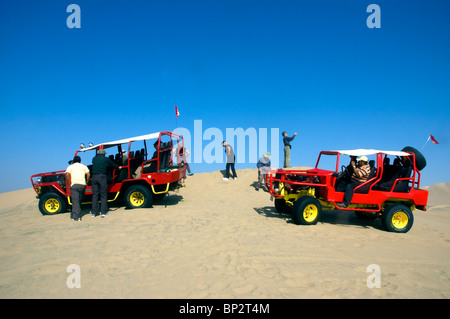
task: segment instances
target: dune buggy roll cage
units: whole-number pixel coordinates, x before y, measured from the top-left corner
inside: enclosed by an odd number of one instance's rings
[[[355,191],[367,185],[370,185],[369,191],[382,178],[383,174],[384,165],[382,165],[386,156],[409,157],[413,166],[412,169],[412,176],[408,177],[401,177],[396,179],[393,184],[390,190],[392,192],[400,181],[410,181],[413,188],[416,184],[416,188],[420,187],[420,181],[421,175],[419,171],[415,168],[415,154],[411,152],[397,151],[386,151],[370,149],[357,149],[355,150],[325,151],[322,151],[319,155],[315,168],[317,169],[322,155],[337,155],[336,168],[335,172],[339,172],[340,162],[340,155],[353,156],[363,156],[376,155],[377,158],[375,163],[379,165],[373,168],[377,169],[377,174],[372,178],[360,185],[355,188]],[[416,178],[416,173],[417,175],[417,181]]]
[[[284,169],[272,170],[266,177],[266,185],[271,195],[276,198],[283,198],[286,194],[287,188],[301,188],[305,194],[318,197],[323,205],[333,208],[344,210],[350,210],[373,211],[373,204],[378,212],[381,210],[381,203],[390,198],[400,198],[411,201],[414,195],[412,190],[420,188],[420,172],[416,169],[415,162],[415,154],[411,152],[397,151],[386,151],[370,149],[355,149],[357,150],[321,151],[317,160],[315,167],[310,169]],[[335,204],[342,201],[343,193],[335,190],[336,183],[337,179],[332,174],[339,173],[340,167],[340,155],[357,156],[361,156],[376,155],[376,160],[373,168],[376,169],[375,175],[354,189],[355,197],[363,196],[369,206],[368,208],[340,208]],[[396,156],[400,158],[407,157],[411,160],[411,167],[412,175],[396,178],[386,191],[374,190],[374,188],[382,179],[384,171],[384,158],[389,155]],[[335,170],[323,169],[319,168],[319,164],[323,155],[333,155],[337,156]],[[416,194],[418,208],[425,210],[426,199],[424,194]],[[395,190],[397,185],[402,182],[413,184],[407,187],[409,190],[405,192],[399,192]],[[283,189],[279,189],[281,184]],[[372,193],[372,197],[367,195]]]
[[[124,139],[99,144],[77,150],[74,156],[78,155],[79,153],[94,150],[97,156],[99,150],[118,147],[118,154],[123,153],[122,145],[127,144],[128,146],[127,159],[126,163],[123,163],[121,171],[126,169],[127,173],[125,176],[118,176],[119,169],[114,169],[112,173],[112,181],[117,181],[113,183],[111,189],[108,185],[109,192],[119,192],[124,182],[137,180],[132,176],[136,168],[141,167],[141,170],[144,174],[147,170],[146,178],[140,178],[148,182],[155,194],[167,192],[169,185],[174,182],[173,170],[182,168],[173,166],[172,149],[174,140],[184,148],[184,141],[182,136],[169,131],[163,131]],[[36,174],[30,177],[33,188],[38,195],[41,195],[44,188],[53,188],[59,193],[65,196],[70,196],[70,189],[66,183],[64,176],[65,170],[52,171],[54,172]],[[144,145],[144,149],[141,155],[142,160],[135,165],[131,164],[136,159],[134,151],[130,151],[132,142],[143,141]],[[155,152],[152,158],[147,157],[146,161],[143,156],[148,156],[150,151],[148,148],[147,141],[153,139],[157,139],[155,145]],[[165,189],[155,190],[154,184],[163,184]],[[170,136],[170,142],[162,142],[162,136]],[[149,172],[148,166],[152,166],[152,171]],[[117,182],[119,177],[121,180]]]
[[[163,143],[161,139],[162,136],[169,136],[171,139],[176,138],[178,144],[181,140],[182,147],[184,147],[184,141],[182,136],[168,131],[158,132],[125,139],[118,140],[110,142],[98,144],[87,148],[83,148],[76,151],[75,156],[80,152],[84,152],[92,150],[96,150],[96,156],[99,150],[103,149],[105,150],[112,147],[117,146],[120,154],[122,151],[122,144],[128,144],[128,149],[127,156],[129,160],[125,166],[124,164],[122,169],[126,167],[128,168],[128,179],[130,179],[133,172],[131,172],[130,154],[131,144],[138,141],[143,141],[144,145],[144,154],[139,155],[150,154],[147,145],[147,140],[158,139],[155,149],[160,153],[166,153],[166,157],[157,156],[142,162],[139,166],[144,166],[149,163],[156,164],[156,170],[157,172],[173,164],[170,154],[172,147],[172,143]],[[114,179],[116,176],[113,176],[113,181]]]

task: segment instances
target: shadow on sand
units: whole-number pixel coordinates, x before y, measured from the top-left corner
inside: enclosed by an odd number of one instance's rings
[[[328,224],[337,225],[345,227],[353,227],[372,228],[380,230],[384,230],[380,217],[372,220],[359,218],[353,211],[324,210],[323,210],[320,217],[318,223],[324,224]],[[290,214],[282,214],[278,212],[274,206],[267,206],[259,208],[253,208],[259,215],[269,218],[276,218],[285,220],[288,224],[294,224]]]

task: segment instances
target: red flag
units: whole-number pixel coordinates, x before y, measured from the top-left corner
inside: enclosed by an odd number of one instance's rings
[[[175,106],[175,110],[176,116],[177,118],[181,115],[180,114],[176,105]]]
[[[435,144],[439,144],[435,138],[431,135],[430,136],[431,141]]]

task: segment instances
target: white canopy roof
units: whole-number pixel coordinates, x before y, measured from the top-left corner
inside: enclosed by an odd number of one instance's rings
[[[120,140],[104,143],[98,144],[91,147],[90,147],[78,150],[82,152],[83,152],[95,149],[99,149],[102,144],[104,148],[108,148],[114,146],[123,144],[131,142],[145,140],[158,138],[160,134],[160,132],[156,132],[158,133],[154,133],[135,137]]]
[[[369,149],[357,149],[353,150],[339,150],[334,152],[339,152],[340,154],[352,156],[363,156],[372,155],[380,153],[388,155],[397,156],[410,156],[411,154],[406,152],[400,151],[388,151]]]

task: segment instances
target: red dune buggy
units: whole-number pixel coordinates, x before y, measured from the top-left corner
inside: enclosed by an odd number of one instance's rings
[[[179,182],[186,177],[186,166],[174,165],[172,149],[176,146],[183,147],[183,137],[171,132],[160,132],[96,145],[88,147],[83,147],[74,154],[84,158],[81,162],[88,166],[92,177],[92,164],[88,165],[100,149],[108,150],[108,156],[123,168],[110,170],[107,177],[108,183],[108,202],[124,200],[128,208],[138,208],[151,207],[154,201],[162,199],[168,191],[179,187]],[[31,176],[31,182],[39,200],[39,208],[41,213],[45,215],[51,215],[65,212],[71,204],[71,197],[70,188],[64,177],[65,170],[38,174]],[[92,203],[92,187],[89,182],[86,188],[83,204]]]
[[[322,209],[344,211],[354,211],[359,218],[380,218],[386,230],[399,233],[406,233],[411,229],[414,219],[412,211],[416,209],[425,211],[428,197],[428,191],[420,189],[420,172],[426,165],[426,161],[422,154],[413,147],[406,147],[401,151],[385,151],[366,149],[362,149],[339,151],[322,151],[319,155],[315,168],[303,170],[287,169],[272,170],[266,178],[266,185],[275,200],[275,207],[281,213],[290,213],[295,224],[310,225],[315,224],[319,221]],[[368,157],[371,169],[368,180],[355,188],[353,197],[349,206],[342,208],[337,204],[343,201],[344,193],[337,188],[338,184],[349,179],[352,173],[351,166],[342,165],[344,156],[364,156]]]

